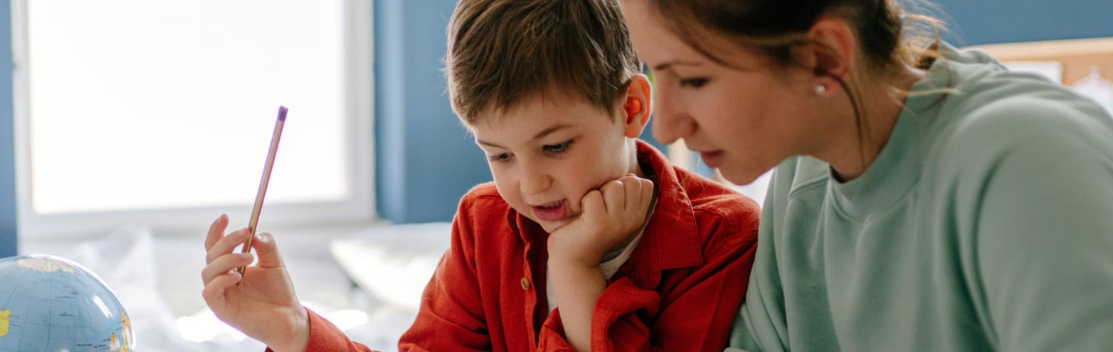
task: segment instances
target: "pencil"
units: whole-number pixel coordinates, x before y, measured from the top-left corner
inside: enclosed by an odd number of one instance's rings
[[[262,176],[259,186],[248,228],[249,234],[246,242],[242,248],[242,253],[248,253],[251,249],[261,211],[279,143],[281,136],[288,109],[284,106],[280,106],[277,120],[276,122]],[[241,276],[245,274],[246,270],[246,265],[238,269]]]

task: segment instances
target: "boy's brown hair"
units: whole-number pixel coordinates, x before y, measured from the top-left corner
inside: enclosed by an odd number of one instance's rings
[[[460,0],[449,23],[446,65],[449,91],[453,108],[467,126],[474,126],[481,111],[491,107],[501,110],[554,89],[563,89],[581,95],[598,108],[611,113],[629,78],[640,71],[640,64],[633,49],[622,14],[620,0]]]

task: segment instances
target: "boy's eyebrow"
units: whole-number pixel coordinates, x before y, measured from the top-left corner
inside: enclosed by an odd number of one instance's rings
[[[532,138],[533,140],[537,140],[542,138],[561,129],[571,127],[571,125],[565,124],[557,124],[546,129],[540,132]]]
[[[543,130],[534,136],[532,140],[537,140],[562,129],[572,127],[572,125],[566,124],[558,124]],[[507,149],[499,145],[477,139],[477,142],[482,145],[498,148]]]
[[[676,65],[695,66],[699,66],[699,63],[695,62],[686,61],[680,60],[675,61],[669,61],[658,65],[654,67],[654,71],[662,71]]]

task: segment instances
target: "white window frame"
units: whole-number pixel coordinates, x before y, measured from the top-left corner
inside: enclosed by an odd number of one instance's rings
[[[125,224],[134,223],[148,226],[156,233],[204,233],[208,225],[221,214],[228,214],[232,220],[231,228],[246,227],[253,203],[249,202],[240,206],[224,206],[49,214],[39,214],[34,211],[31,200],[30,136],[27,2],[33,0],[11,0],[13,68],[13,100],[19,237],[26,241],[64,240],[104,234]],[[374,137],[373,34],[371,0],[344,0],[342,9],[345,19],[345,97],[347,142],[345,147],[351,196],[342,201],[287,204],[266,204],[260,218],[261,227],[280,228],[365,224],[375,221]]]

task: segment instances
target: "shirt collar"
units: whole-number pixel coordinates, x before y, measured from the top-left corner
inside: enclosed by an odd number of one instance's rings
[[[653,179],[658,191],[657,205],[646,227],[643,240],[649,242],[646,248],[653,248],[655,260],[658,269],[663,270],[702,265],[703,260],[697,224],[692,204],[686,190],[679,181],[678,172],[663,154],[644,141],[637,140],[638,161],[644,166],[649,165],[654,175]]]

